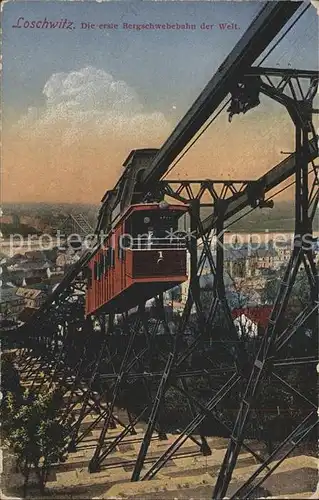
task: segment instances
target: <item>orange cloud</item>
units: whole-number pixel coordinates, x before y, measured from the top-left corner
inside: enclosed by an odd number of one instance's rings
[[[3,137],[2,174],[2,201],[18,201],[33,202],[37,201],[60,202],[99,203],[105,191],[114,185],[122,170],[121,165],[132,148],[132,142],[129,137],[119,139],[113,136],[95,137],[93,133],[67,146],[61,146],[61,130],[51,128],[50,139],[43,139],[35,138],[28,140],[18,135],[7,134]],[[138,147],[148,146],[151,140],[151,146],[161,144],[162,138],[141,137],[134,145]]]
[[[31,109],[8,129],[4,130],[2,164],[3,173],[2,180],[3,201],[34,201],[98,203],[107,188],[111,188],[120,174],[123,161],[133,148],[160,146],[169,133],[171,128],[162,113],[145,111],[134,91],[124,81],[116,81],[105,71],[87,67],[79,71],[53,74],[42,90],[47,102],[42,109]]]

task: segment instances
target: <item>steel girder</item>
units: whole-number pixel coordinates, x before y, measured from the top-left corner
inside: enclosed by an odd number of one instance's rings
[[[100,332],[108,332],[92,343],[92,326],[86,325],[87,338],[94,348],[96,356],[90,357],[90,362],[85,364],[82,360],[87,359],[86,343],[84,337],[79,349],[79,333],[83,328],[83,283],[76,278],[82,267],[71,273],[50,306],[45,304],[45,316],[38,315],[32,326],[33,334],[28,337],[38,361],[48,356],[41,366],[34,364],[35,370],[47,370],[50,383],[57,382],[63,386],[63,396],[67,395],[65,409],[65,418],[73,412],[74,416],[73,433],[73,446],[78,445],[92,429],[103,423],[100,440],[90,468],[96,470],[103,465],[110,454],[128,433],[134,433],[137,422],[148,417],[148,425],[133,473],[132,479],[150,480],[173,457],[188,437],[196,442],[203,453],[210,453],[204,436],[199,427],[208,417],[216,420],[231,434],[232,424],[224,420],[220,412],[220,406],[236,388],[240,388],[247,379],[247,366],[253,366],[244,350],[239,348],[234,335],[234,330],[225,299],[222,276],[223,262],[223,244],[217,246],[220,250],[216,257],[212,256],[210,235],[205,232],[199,216],[200,201],[207,205],[206,194],[210,194],[214,208],[216,232],[222,244],[223,222],[230,202],[244,193],[251,181],[223,183],[211,181],[203,181],[193,184],[191,182],[176,184],[172,182],[163,183],[163,188],[167,194],[189,204],[192,215],[192,229],[202,240],[203,252],[197,257],[197,240],[189,240],[192,266],[190,292],[180,324],[179,335],[167,335],[159,349],[165,369],[144,371],[153,350],[145,311],[142,306],[134,319],[133,325],[129,326],[129,316],[123,315],[123,326],[125,349],[118,350],[119,337],[113,334],[114,328],[112,318],[108,319],[106,327],[104,318],[100,318]],[[204,371],[185,368],[185,363],[199,347],[220,306],[226,307],[223,314],[229,318],[228,329],[231,337],[223,339],[225,345],[236,347],[222,369],[213,362],[211,370],[205,368],[204,375],[215,380],[215,395],[204,403],[195,396],[183,381],[202,375]],[[141,474],[154,429],[162,438],[166,436],[160,426],[160,410],[170,386],[186,397],[193,410],[193,417],[163,454],[157,458],[142,478]],[[120,422],[113,411],[123,392],[123,383],[132,388],[140,379],[145,390],[145,404],[138,415],[128,413],[128,422]],[[215,285],[208,311],[203,311],[198,288],[198,280],[205,258],[215,276]],[[278,339],[278,352],[288,344],[290,338],[313,314],[315,309],[308,308],[301,313],[292,326],[283,331]],[[198,333],[187,346],[182,344],[184,335],[194,303],[196,308]],[[272,467],[270,463],[276,455],[265,456],[257,454],[244,440],[241,445],[253,455],[261,464],[259,471],[268,474]],[[309,417],[305,422],[305,427],[298,428],[285,444],[297,443],[313,429],[313,419]],[[153,328],[153,341],[160,325],[167,330],[167,321],[163,316],[163,310],[160,302],[156,324]],[[104,441],[108,427],[112,427],[118,422],[124,429],[112,440]],[[98,395],[93,387],[97,377],[107,381],[104,398]],[[98,417],[84,431],[80,430],[84,417],[94,411]],[[313,187],[309,191],[309,198],[316,199],[315,193],[317,185],[314,180]],[[261,480],[255,474],[249,485],[255,488]],[[73,411],[76,404],[82,405],[78,416]],[[151,393],[157,385],[157,395],[152,402]],[[306,255],[303,260],[308,259],[310,271],[314,269],[312,263]],[[292,266],[294,276],[297,272],[295,260]],[[150,380],[155,380],[155,386],[150,387]],[[199,431],[202,435],[199,441],[196,436]],[[314,282],[313,271],[309,282]]]
[[[132,197],[128,193],[134,194],[138,177],[138,192],[135,201],[143,200],[147,192],[153,192],[161,178],[167,171],[173,161],[219,106],[230,91],[234,82],[238,80],[250,67],[263,52],[302,4],[302,2],[280,1],[282,2],[266,2],[247,30],[217,71],[183,118],[157,153],[146,168],[142,170],[139,177],[135,171],[130,178],[125,171],[114,187],[106,193],[102,200],[103,204],[99,213],[96,231],[98,234],[102,229],[111,230],[112,212],[120,204],[122,209],[132,203]]]
[[[192,268],[189,296],[180,323],[178,335],[170,331],[160,300],[155,323],[150,333],[149,319],[142,305],[135,317],[123,316],[123,334],[116,338],[112,317],[108,318],[106,326],[104,318],[100,318],[100,333],[94,342],[92,326],[83,321],[83,307],[80,303],[82,286],[75,278],[46,311],[47,321],[40,317],[33,325],[34,336],[29,337],[37,361],[42,360],[41,366],[34,364],[35,370],[47,372],[50,383],[59,383],[63,388],[62,393],[65,397],[65,418],[74,413],[73,446],[78,445],[88,433],[102,423],[103,425],[98,446],[90,467],[92,471],[97,470],[109,459],[109,455],[128,433],[134,434],[138,420],[148,419],[148,424],[131,479],[150,480],[176,454],[187,438],[197,442],[201,453],[210,453],[204,433],[199,426],[209,418],[216,420],[231,434],[232,424],[226,421],[220,412],[220,408],[234,390],[243,386],[243,381],[247,381],[247,366],[253,365],[247,354],[238,344],[225,299],[222,271],[223,267],[223,245],[218,245],[219,253],[214,257],[212,253],[210,236],[203,231],[199,215],[200,197],[196,196],[200,192],[203,200],[207,193],[202,187],[207,185],[207,181],[202,181],[199,188],[187,183],[188,198],[178,185],[175,194],[181,201],[189,203],[192,216],[192,230],[201,235],[203,250],[198,257],[196,239],[190,240],[190,248]],[[154,430],[164,439],[165,434],[161,426],[161,409],[169,388],[173,388],[186,398],[193,411],[193,417],[163,454],[155,460],[148,471],[140,477]],[[225,307],[224,314],[228,319],[229,339],[225,334],[223,341],[230,355],[222,368],[211,359],[211,369],[195,370],[187,366],[187,361],[199,348],[220,307]],[[114,413],[115,406],[127,389],[131,390],[140,382],[145,392],[144,405],[138,414],[128,411],[128,420],[121,423]],[[198,283],[205,258],[215,276],[215,284],[208,310],[203,311]],[[215,385],[215,394],[205,402],[199,401],[185,382],[203,375]],[[278,354],[286,347],[291,337],[313,314],[315,309],[311,307],[301,313],[292,326],[281,332],[278,338]],[[214,204],[221,195],[223,202],[236,189],[232,196],[241,195],[241,189],[232,184],[213,189],[213,181],[208,189],[213,193]],[[242,446],[252,454],[261,464],[259,471],[268,473],[274,466],[269,464],[277,455],[265,456],[257,454],[244,440]],[[183,341],[183,333],[187,329],[193,305],[197,315],[197,332],[186,346]],[[295,432],[285,444],[297,443],[313,429],[313,417],[305,420],[305,426],[297,429],[298,436]],[[223,220],[228,204],[217,204],[216,211],[217,222],[216,231],[222,244]],[[164,338],[156,350],[161,361],[160,367],[149,367],[149,361],[154,355],[154,340]],[[115,438],[107,440],[107,428],[114,427],[118,422],[123,428]],[[83,431],[81,425],[85,417],[94,411],[98,417]],[[94,387],[97,378],[106,383],[102,393],[98,394]],[[296,274],[296,255],[287,275]],[[87,356],[87,341],[94,347],[95,355]],[[167,331],[167,335],[156,335],[160,326]],[[80,343],[79,332],[85,328],[86,334]],[[172,184],[168,183],[165,188],[172,197]],[[256,487],[259,476],[254,477],[250,486]],[[243,190],[248,186],[249,180],[239,183]],[[118,348],[120,336],[125,345],[125,349]],[[305,254],[310,270],[313,270],[313,264]],[[76,405],[82,405],[79,414],[74,411]],[[215,353],[219,353],[218,344],[213,344]],[[152,402],[152,395],[157,387],[157,395]],[[310,282],[314,282],[313,271]],[[204,351],[203,360],[207,358]]]
[[[188,296],[184,310],[175,332],[171,331],[172,327],[165,316],[162,299],[158,298],[155,310],[155,324],[150,328],[145,308],[142,304],[134,317],[133,323],[129,328],[130,332],[127,346],[113,390],[113,394],[110,411],[105,419],[98,444],[90,464],[90,471],[94,472],[100,469],[107,457],[133,428],[137,421],[146,417],[148,422],[132,476],[133,481],[139,480],[154,430],[158,432],[160,439],[165,437],[161,420],[163,414],[162,410],[165,405],[165,397],[169,390],[173,388],[186,394],[193,419],[189,428],[183,434],[198,444],[202,453],[209,454],[210,450],[200,425],[207,416],[207,411],[202,409],[200,419],[198,419],[198,401],[190,394],[186,381],[197,375],[204,377],[213,376],[217,377],[216,382],[220,387],[213,399],[207,402],[210,412],[214,409],[235,385],[235,380],[239,379],[236,373],[240,358],[238,353],[236,332],[226,302],[222,276],[217,277],[216,270],[208,237],[203,235],[203,251],[198,262],[197,238],[190,238],[189,246],[191,266]],[[230,333],[228,343],[235,344],[235,355],[230,351],[223,366],[219,366],[219,358],[208,360],[213,369],[193,371],[190,358],[207,337],[206,341],[212,337],[211,326],[222,306],[226,315]],[[121,433],[111,441],[105,442],[110,416],[113,412],[117,401],[121,399],[121,394],[130,384],[132,392],[135,384],[143,384],[145,391],[145,400],[139,409],[133,423],[129,421]],[[199,277],[202,271],[203,256],[209,261],[211,269],[219,283],[215,285],[212,299],[205,313],[200,298]],[[200,230],[200,219],[199,215],[200,199],[190,199],[191,232]],[[196,312],[197,325],[191,324],[191,315],[193,308]],[[160,363],[160,373],[153,372],[156,368],[156,363]],[[200,442],[192,435],[196,430],[200,437]],[[166,334],[158,335],[160,326]],[[227,383],[219,381],[224,378],[226,373]],[[167,460],[161,460],[161,467],[165,464]],[[189,332],[187,344],[185,333]],[[214,419],[220,420],[215,414]],[[190,332],[194,327],[196,332]],[[155,381],[159,376],[159,383]]]
[[[171,331],[160,299],[154,328],[151,334],[145,309],[142,304],[132,320],[124,314],[122,327],[125,346],[118,350],[119,338],[115,333],[112,318],[108,319],[107,334],[99,336],[93,343],[95,352],[88,356],[88,337],[91,343],[95,331],[90,322],[85,322],[83,312],[83,284],[77,279],[90,254],[85,254],[77,265],[73,267],[33,321],[23,331],[27,333],[29,345],[36,357],[28,376],[43,370],[47,371],[50,385],[58,381],[67,397],[65,419],[79,402],[83,405],[73,427],[73,442],[75,446],[83,439],[80,430],[84,417],[93,409],[98,415],[90,430],[103,421],[100,439],[91,463],[91,470],[97,470],[109,454],[135,426],[139,419],[147,417],[148,424],[132,476],[132,480],[150,480],[178,450],[187,437],[196,442],[203,453],[210,453],[201,425],[208,416],[218,420],[231,434],[230,442],[215,490],[214,498],[221,499],[227,489],[241,447],[250,448],[244,441],[244,431],[252,409],[256,391],[265,374],[266,367],[274,366],[270,373],[286,387],[287,383],[274,369],[281,363],[273,359],[289,346],[290,339],[313,320],[318,310],[318,282],[312,251],[300,244],[300,237],[311,234],[311,227],[318,199],[318,173],[316,168],[312,188],[308,186],[308,161],[317,157],[316,137],[309,141],[309,126],[303,119],[305,111],[292,113],[297,125],[296,138],[296,153],[269,172],[260,180],[223,183],[216,190],[217,181],[200,181],[199,191],[194,190],[190,183],[181,182],[176,190],[173,181],[159,184],[164,193],[189,203],[192,224],[190,231],[202,240],[203,251],[198,260],[196,239],[190,240],[191,274],[188,298],[177,332]],[[223,223],[238,209],[264,200],[264,193],[294,173],[296,177],[296,235],[295,244],[283,282],[276,300],[271,321],[256,357],[252,361],[238,341],[225,296],[223,277]],[[174,442],[141,478],[141,472],[146,459],[150,441],[155,430],[164,438],[161,410],[167,391],[173,387],[187,398],[193,417]],[[221,307],[227,322],[227,332],[222,343],[230,347],[225,365],[220,369],[212,359],[212,369],[199,372],[187,366],[187,362],[206,337],[212,333],[211,326]],[[258,470],[236,494],[240,497],[252,492],[275,467],[272,463],[285,446],[291,451],[317,424],[312,401],[306,400],[310,407],[310,413],[268,457],[257,456],[262,463]],[[122,421],[123,431],[105,446],[105,439],[108,428],[118,420],[114,413],[115,406],[120,399],[124,387],[131,386],[142,380],[147,403],[135,417],[128,411],[128,423]],[[303,310],[286,329],[279,322],[284,316],[293,284],[302,263],[306,271],[312,298],[311,304]],[[233,389],[247,385],[234,428],[225,422],[218,411]],[[204,403],[194,396],[184,380],[203,374],[208,377],[213,376],[218,386],[213,396]],[[204,259],[209,261],[210,268],[215,277],[212,298],[208,310],[204,311],[199,288],[199,277]],[[154,343],[160,326],[168,333],[159,348],[160,369],[149,366],[147,374],[145,368],[154,356]],[[211,197],[211,203],[214,207],[213,215],[202,223],[199,214],[200,203],[208,193]],[[193,306],[197,317],[197,328],[188,346],[183,345],[183,336],[189,325]],[[107,383],[103,389],[107,405],[95,394],[94,385],[101,372]],[[221,245],[217,246],[216,259],[212,256],[209,231],[214,227]],[[263,84],[262,90],[269,95],[275,96],[273,85]],[[100,318],[100,332],[105,333],[104,318]],[[291,358],[290,364],[305,362]],[[79,343],[79,332],[86,333]],[[194,436],[194,432],[200,433],[200,441]],[[156,397],[152,402],[152,394],[156,388]],[[282,100],[283,104],[289,104],[289,99]],[[259,477],[267,469],[266,476]],[[102,369],[103,361],[107,372]]]
[[[295,125],[296,164],[295,181],[295,233],[293,250],[278,292],[264,337],[256,357],[250,368],[246,386],[226,453],[219,474],[213,495],[213,500],[221,500],[226,496],[231,479],[244,438],[248,423],[260,397],[260,387],[267,373],[274,377],[293,393],[297,393],[305,401],[304,396],[279,376],[273,366],[276,359],[288,345],[294,336],[304,334],[303,327],[309,328],[314,338],[318,329],[319,292],[318,273],[315,263],[313,245],[313,220],[318,204],[318,169],[313,163],[313,175],[312,186],[309,190],[309,156],[310,146],[309,133],[313,135],[312,139],[316,142],[316,134],[312,124],[313,100],[318,87],[318,74],[313,72],[287,72],[283,75],[276,71],[264,69],[259,74],[267,77],[268,84],[261,83],[260,90],[275,99],[286,107]],[[269,475],[319,423],[315,401],[306,400],[310,407],[308,415],[276,448],[252,476],[233,494],[231,498],[247,498]],[[288,304],[297,274],[303,264],[307,276],[309,288],[309,303],[287,328],[285,325]],[[305,92],[300,85],[299,77],[305,78],[310,82]],[[281,78],[279,84],[275,87],[269,76],[279,75]],[[284,95],[285,88],[290,90],[291,96]],[[271,470],[260,476],[271,463]],[[299,92],[298,98],[293,79]]]

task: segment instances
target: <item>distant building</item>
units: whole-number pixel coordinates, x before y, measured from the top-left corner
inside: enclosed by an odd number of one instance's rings
[[[58,269],[62,269],[74,263],[75,263],[78,258],[73,252],[62,252],[57,255],[57,257],[55,263],[56,268]]]
[[[27,261],[26,257],[22,254],[20,253],[16,253],[16,254],[9,258],[7,256],[6,261],[7,266],[11,266],[16,264],[20,264]]]
[[[26,262],[18,264],[12,266],[8,266],[5,272],[5,278],[7,283],[11,283],[16,286],[25,286],[43,281],[51,276],[50,264],[47,263],[45,264],[34,262]]]
[[[23,297],[16,295],[17,288],[13,287],[0,287],[0,320],[2,321],[8,318],[13,319],[17,319],[20,313],[23,309],[25,305],[25,301]]]
[[[235,309],[232,310],[232,315],[238,334],[239,338],[243,337],[247,338],[256,338],[262,332],[264,332],[267,327],[272,309],[270,306],[261,306],[259,307],[254,307]]]
[[[225,272],[227,272],[230,277],[234,279],[239,278],[243,278],[251,275],[251,268],[249,262],[250,253],[250,249],[246,246],[240,247],[236,247],[236,244],[231,246],[229,245],[225,245],[224,256],[224,262]]]
[[[22,215],[20,218],[20,223],[35,229],[36,230],[40,232],[43,232],[46,228],[46,224],[40,217],[36,216]]]
[[[20,287],[0,287],[0,321],[2,326],[4,321],[20,321],[22,313],[27,310],[32,310],[34,311],[39,308],[47,297],[47,291],[41,288],[37,289]]]
[[[0,224],[13,224],[13,216],[11,215],[1,215],[0,218]]]
[[[27,308],[36,309],[40,308],[46,298],[46,294],[43,290],[39,289],[35,289],[28,287],[22,287],[17,289],[16,294],[19,298],[20,297],[24,298],[25,307]]]
[[[273,268],[277,257],[277,253],[275,249],[271,246],[268,248],[260,248],[255,251],[251,258],[253,260],[256,262],[256,269]]]
[[[291,248],[291,242],[290,244],[285,242],[277,242],[276,245],[277,256],[277,260],[280,264],[281,265],[289,260],[291,253],[292,249]]]

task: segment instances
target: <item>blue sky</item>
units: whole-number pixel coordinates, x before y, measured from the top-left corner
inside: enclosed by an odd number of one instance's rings
[[[41,103],[43,86],[52,73],[76,70],[88,65],[106,70],[117,80],[123,80],[135,89],[147,107],[163,109],[176,101],[184,109],[202,88],[214,71],[237,41],[260,7],[259,3],[251,2],[242,5],[230,3],[156,2],[108,2],[104,3],[88,2],[33,2],[19,3],[11,2],[5,6],[3,24],[4,92],[4,105],[22,110]],[[95,23],[102,22],[126,23],[157,22],[191,22],[199,25],[204,21],[211,23],[236,21],[241,28],[237,31],[203,31],[187,32],[144,31],[136,32],[121,30],[86,31],[79,28],[80,24],[88,21]],[[18,29],[11,28],[19,17],[32,20],[45,18],[55,20],[66,18],[73,21],[77,27],[75,31]]]
[[[120,174],[123,161],[132,149],[143,147],[160,147],[245,31],[262,6],[262,2],[121,1],[99,3],[87,0],[83,2],[10,1],[4,5],[2,22],[3,86],[3,128],[2,181],[4,197],[9,201],[53,201],[98,202],[105,191],[112,186]],[[241,117],[236,117],[230,127],[224,112],[181,163],[181,176],[226,178],[258,175],[281,159],[279,151],[292,149],[294,134],[286,111],[263,98],[262,105]],[[268,66],[313,69],[318,68],[318,18],[312,6],[263,64]],[[195,23],[197,30],[155,31],[128,31],[122,29],[122,23]],[[74,23],[75,30],[14,28],[20,18],[28,22],[43,20],[56,21],[66,19]],[[83,22],[119,24],[119,30],[84,30],[79,27]],[[217,27],[219,23],[236,23],[239,29],[222,31]],[[216,25],[212,30],[200,30],[202,22]]]
[[[172,101],[184,112],[243,33],[261,6],[260,2],[107,2],[31,2],[10,2],[5,5],[3,18],[4,106],[18,113],[25,111],[28,106],[37,106],[44,102],[42,91],[44,85],[53,73],[77,70],[88,65],[105,70],[117,80],[123,80],[135,89],[146,106],[151,109],[170,110]],[[199,25],[203,22],[217,24],[221,22],[236,22],[241,28],[237,31],[222,31],[215,29],[208,31],[146,31],[136,32],[121,30],[86,31],[79,28],[80,24],[88,21],[95,23],[102,22],[128,23],[141,22],[187,22]],[[286,60],[293,59],[295,65],[306,67],[313,63],[316,56],[316,45],[313,38],[316,33],[315,12],[312,7],[299,23],[293,35],[280,44],[280,48],[268,62],[275,62],[279,52],[287,51]],[[61,30],[12,28],[19,17],[29,20],[48,19],[57,20],[65,18],[74,22],[77,27],[74,31]],[[300,32],[306,42],[301,53],[291,43],[296,40],[296,31]]]

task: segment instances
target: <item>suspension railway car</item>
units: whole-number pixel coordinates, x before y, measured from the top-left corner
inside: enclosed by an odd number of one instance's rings
[[[123,312],[187,280],[187,271],[185,238],[176,236],[179,218],[187,211],[187,207],[180,205],[169,205],[165,203],[149,203],[130,206],[127,211],[123,214],[102,246],[89,261],[87,271],[86,315],[101,312]]]

